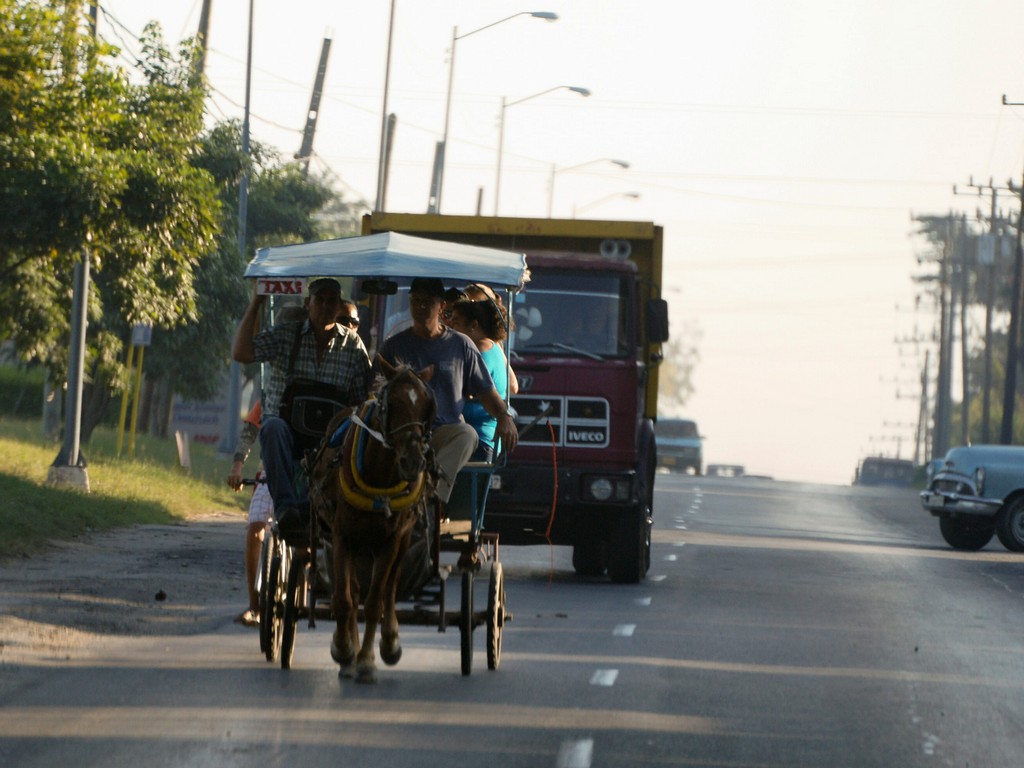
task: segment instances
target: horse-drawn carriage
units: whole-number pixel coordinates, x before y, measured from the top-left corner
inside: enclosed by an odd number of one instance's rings
[[[402,653],[397,640],[398,623],[459,628],[462,675],[471,674],[474,628],[486,626],[486,662],[491,671],[499,667],[503,625],[509,619],[497,535],[484,531],[486,503],[496,463],[471,463],[461,470],[442,519],[441,505],[432,496],[429,466],[400,479],[395,473],[402,462],[415,464],[429,428],[432,411],[422,412],[423,400],[415,391],[428,390],[415,371],[386,368],[387,380],[380,392],[352,414],[336,414],[317,451],[308,453],[296,473],[308,483],[312,512],[308,541],[286,541],[273,523],[263,543],[257,585],[260,598],[260,647],[269,662],[279,658],[283,669],[291,666],[297,626],[303,619],[313,628],[317,618],[334,618],[338,625],[330,651],[345,673],[356,647],[356,615],[346,605],[361,607],[360,617],[367,627],[357,661],[359,678],[375,679],[371,646],[368,665],[363,661],[379,623],[382,660],[395,664]],[[364,322],[359,331],[372,358],[382,340],[402,328],[408,317],[408,286],[415,277],[440,278],[452,287],[478,283],[506,292],[505,306],[529,278],[523,254],[387,233],[367,236],[260,249],[244,274],[257,281],[259,291],[273,295],[269,310],[302,295],[301,286],[309,278],[332,277],[341,281],[343,293],[361,305]],[[377,578],[385,569],[367,559],[334,565],[362,528],[339,515],[360,509],[365,513],[378,509],[374,530],[394,529],[412,543],[401,562],[401,573]],[[458,610],[450,609],[446,587],[453,577],[462,583]],[[486,605],[477,611],[473,587],[480,577],[487,577]],[[404,413],[397,428],[387,414]],[[334,582],[341,573],[341,589]],[[391,555],[376,553],[382,561]]]

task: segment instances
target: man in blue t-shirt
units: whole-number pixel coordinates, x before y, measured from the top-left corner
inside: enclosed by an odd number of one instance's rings
[[[508,451],[513,450],[518,442],[518,433],[514,418],[496,388],[474,343],[466,336],[442,325],[440,317],[445,293],[442,281],[436,278],[417,278],[412,281],[409,294],[411,327],[386,339],[378,354],[391,364],[407,363],[418,371],[434,365],[434,372],[429,385],[435,397],[437,410],[431,441],[440,475],[436,494],[443,503],[448,501],[455,478],[477,447],[478,437],[475,429],[463,421],[462,413],[467,397],[472,394],[497,421],[496,433]]]

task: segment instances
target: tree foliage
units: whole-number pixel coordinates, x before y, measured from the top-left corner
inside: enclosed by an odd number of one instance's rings
[[[668,414],[676,413],[685,406],[694,391],[693,375],[700,358],[698,348],[700,333],[698,329],[691,327],[684,327],[682,331],[675,334],[663,347],[663,360],[659,368],[659,411]]]
[[[345,206],[322,178],[305,176],[296,163],[283,163],[274,149],[252,140],[248,158],[241,152],[241,126],[236,120],[217,124],[204,136],[197,164],[213,176],[221,203],[220,233],[215,248],[202,257],[196,279],[198,302],[197,316],[176,328],[155,333],[147,370],[148,377],[174,381],[170,391],[198,401],[213,396],[226,370],[235,326],[249,299],[250,288],[242,276],[247,262],[258,246],[316,239],[322,234],[317,224],[317,213],[329,203]],[[243,253],[238,246],[238,215],[239,183],[244,169],[249,175],[246,232],[247,243]]]
[[[91,355],[105,358],[120,335],[110,321],[118,318],[121,326],[141,322],[170,327],[195,314],[194,270],[200,255],[212,246],[219,204],[209,175],[188,162],[198,151],[202,125],[203,88],[193,69],[194,49],[187,45],[174,56],[163,47],[157,27],[146,28],[140,72],[133,77],[112,63],[113,49],[81,31],[81,3],[51,4],[0,0],[0,101],[0,211],[0,300],[8,310],[0,320],[0,335],[14,339],[23,358],[40,361],[60,376],[66,367],[72,270],[87,249],[94,279],[89,308]]]
[[[82,1],[0,0],[0,299],[6,308],[0,319],[0,337],[14,340],[22,360],[43,363],[60,382],[67,372],[73,269],[87,251],[91,264],[83,441],[105,414],[111,397],[129,384],[124,355],[134,323],[153,326],[153,341],[145,357],[147,378],[158,383],[167,405],[175,392],[197,400],[212,395],[228,367],[230,339],[249,294],[241,273],[255,246],[318,237],[320,210],[333,211],[329,224],[348,218],[354,231],[357,216],[321,178],[306,176],[295,163],[283,163],[271,149],[253,141],[248,157],[241,152],[241,126],[235,121],[204,128],[205,89],[196,69],[197,50],[189,40],[173,53],[163,43],[158,25],[148,25],[143,35],[137,69],[128,72],[114,62],[117,49],[82,32]],[[250,179],[246,245],[240,252],[237,227],[239,182],[245,172]]]

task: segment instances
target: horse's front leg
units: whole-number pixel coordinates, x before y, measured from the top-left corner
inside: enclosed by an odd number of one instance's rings
[[[383,588],[380,652],[382,660],[389,666],[397,664],[403,654],[399,636],[399,624],[396,611],[396,592],[404,556],[410,544],[413,518],[404,525],[404,532],[400,537],[400,543],[388,567],[387,578]]]
[[[363,683],[377,683],[377,677],[374,648],[377,627],[381,617],[381,606],[382,588],[384,581],[384,564],[387,558],[381,556],[385,553],[374,550],[372,574],[364,607],[364,629],[362,641],[359,651],[356,657],[356,681]]]
[[[332,598],[332,608],[336,621],[336,625],[331,644],[331,656],[341,667],[340,672],[341,676],[352,676],[352,669],[358,637],[358,599],[354,592],[354,581],[352,577],[353,556],[342,547],[339,535],[335,533],[333,537],[334,546],[333,557],[334,592]]]

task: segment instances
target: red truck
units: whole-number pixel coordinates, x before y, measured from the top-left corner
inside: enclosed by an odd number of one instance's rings
[[[573,546],[573,566],[580,575],[599,576],[606,572],[613,582],[635,583],[644,579],[649,568],[654,476],[657,463],[654,424],[657,412],[658,367],[662,357],[661,344],[669,338],[667,304],[661,297],[662,267],[662,228],[647,222],[547,219],[384,213],[364,216],[363,235],[389,231],[526,253],[531,279],[514,298],[510,310],[515,322],[510,345],[511,362],[520,382],[520,391],[511,398],[521,432],[519,447],[495,473],[487,505],[486,527],[507,544],[553,544]]]

